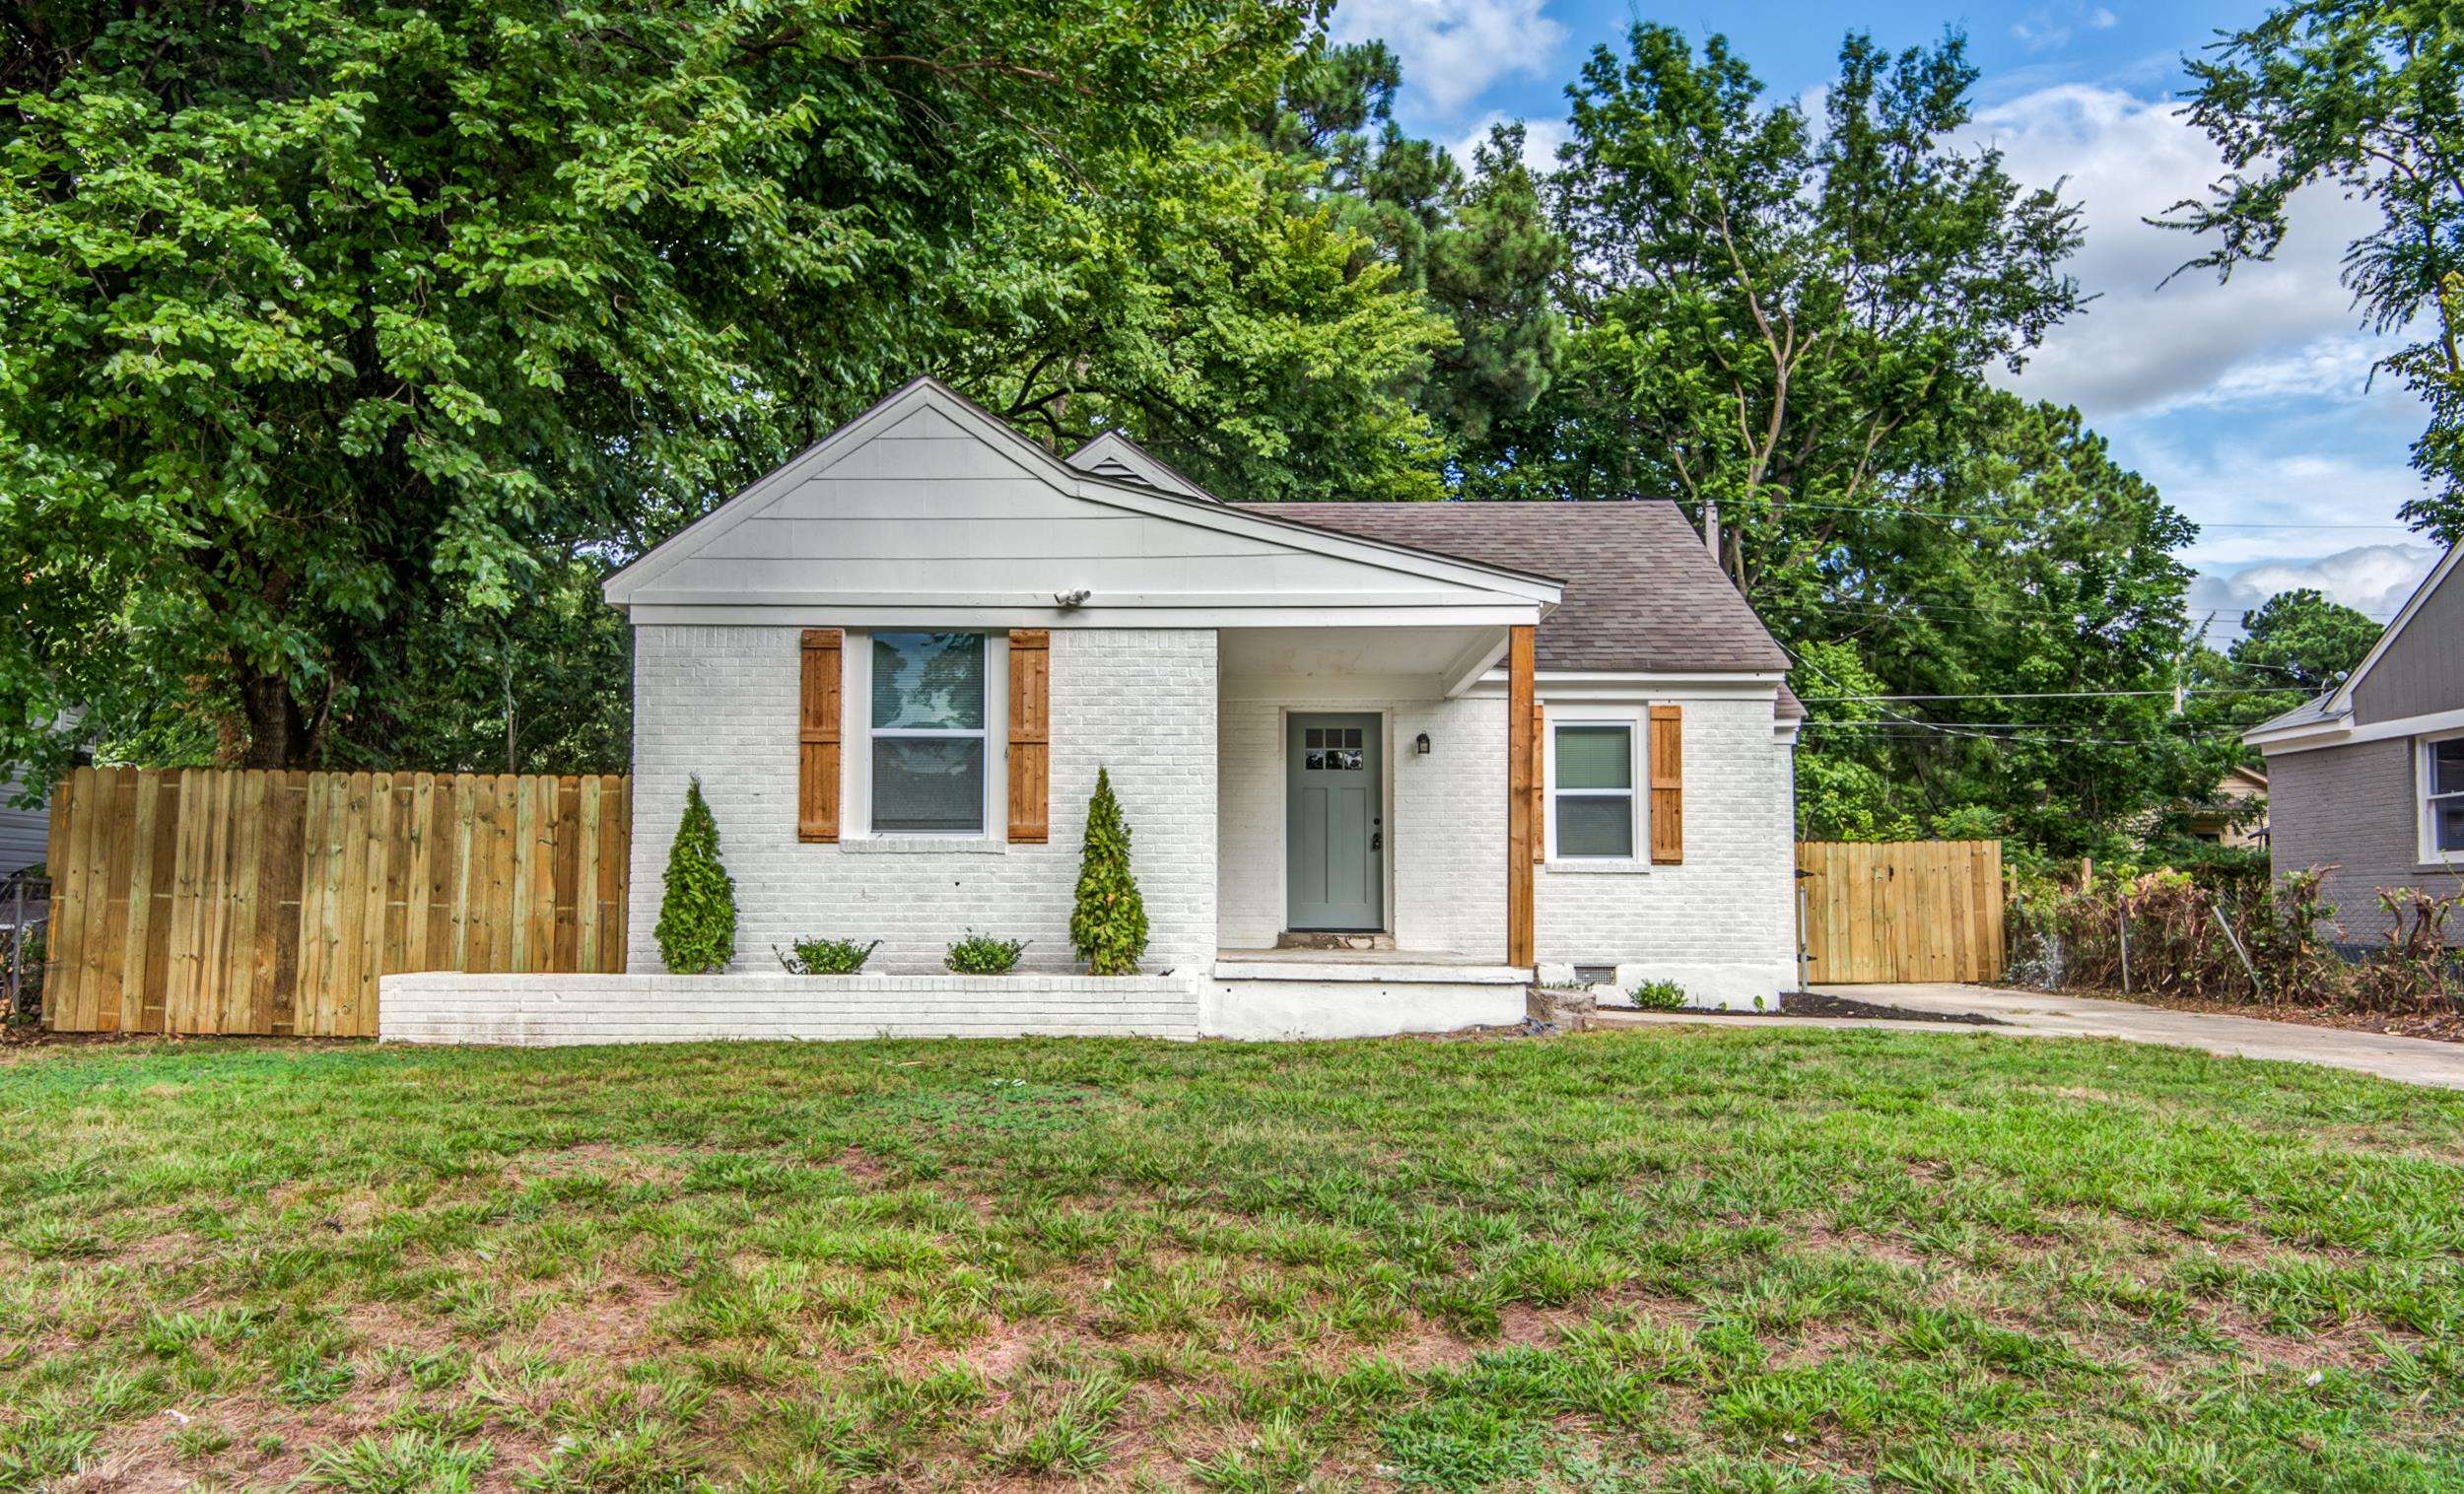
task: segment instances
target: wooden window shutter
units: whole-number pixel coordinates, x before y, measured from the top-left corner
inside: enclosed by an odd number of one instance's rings
[[[1548,774],[1547,743],[1544,703],[1536,701],[1533,708],[1532,859],[1535,864],[1544,863],[1547,821],[1546,785]]]
[[[1654,705],[1649,710],[1648,763],[1650,780],[1650,860],[1655,863],[1682,863],[1682,708],[1673,705]]]
[[[1049,838],[1050,723],[1050,649],[1048,629],[1016,629],[1009,632],[1008,840],[1012,844],[1044,844]]]
[[[798,841],[834,843],[840,839],[842,676],[843,635],[839,629],[806,629],[801,636],[798,788]]]

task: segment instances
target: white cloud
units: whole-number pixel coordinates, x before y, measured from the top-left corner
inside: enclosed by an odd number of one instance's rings
[[[1553,171],[1557,165],[1555,150],[1570,137],[1570,125],[1562,120],[1540,118],[1524,121],[1526,132],[1523,161],[1534,173]],[[1511,122],[1512,116],[1493,110],[1471,126],[1446,148],[1466,173],[1472,171],[1474,147],[1485,144],[1492,128],[1499,124]]]
[[[2275,261],[2241,267],[2221,286],[2211,272],[2194,271],[2157,285],[2205,246],[2199,238],[2145,224],[2182,199],[2200,197],[2221,169],[2208,138],[2180,118],[2172,102],[2144,100],[2118,89],[2064,84],[2036,91],[1981,110],[1969,134],[2003,149],[2007,168],[2024,183],[2060,186],[2066,199],[2083,203],[2087,242],[2069,267],[2096,302],[2051,334],[2013,385],[2029,395],[2079,405],[2095,421],[2201,396],[2242,365],[2340,340],[2352,345],[2335,371],[2343,388],[2359,393],[2361,372],[2380,345],[2357,333],[2359,318],[2338,276],[2349,240],[2374,226],[2374,210],[2330,191],[2307,190],[2293,201],[2293,226]]]
[[[2118,25],[2118,18],[2108,8],[2098,7],[2084,8],[2075,2],[2055,6],[2038,6],[2030,9],[2009,28],[2012,36],[2029,50],[2039,52],[2056,50],[2068,45],[2073,36],[2075,24],[2097,32]]]
[[[1564,28],[1543,14],[1543,0],[1347,0],[1336,8],[1330,32],[1338,42],[1383,38],[1401,58],[1404,87],[1432,111],[1447,115],[1504,77],[1543,72],[1565,35]]]
[[[2330,335],[2283,353],[2257,356],[2224,370],[2208,385],[2159,398],[2142,413],[2156,414],[2199,408],[2219,409],[2294,400],[2310,403],[2352,403],[2373,389],[2372,371],[2382,352],[2381,343],[2360,333]]]
[[[2011,35],[2024,46],[2033,51],[2053,50],[2067,45],[2072,35],[2071,28],[2053,21],[2047,12],[2040,10],[2030,13],[2011,27]]]
[[[2220,434],[2183,429],[2183,415],[2120,422],[2105,430],[2117,460],[2148,478],[2174,509],[2205,526],[2185,557],[2206,568],[2263,562],[2307,563],[2338,543],[2394,544],[2407,532],[2395,516],[2401,505],[2423,493],[2422,480],[2406,464],[2402,437],[2390,435],[2381,452],[2365,441],[2359,450],[2340,447],[2310,424],[2287,428],[2243,414],[2230,417]]]
[[[2279,592],[2307,586],[2383,622],[2400,609],[2437,559],[2437,549],[2414,543],[2360,546],[2304,563],[2261,563],[2227,574],[2201,574],[2189,591],[2193,618],[2214,612],[2218,614],[2210,643],[2222,645],[2240,635],[2240,614],[2255,609]]]

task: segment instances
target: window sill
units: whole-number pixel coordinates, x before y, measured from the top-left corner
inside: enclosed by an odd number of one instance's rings
[[[1648,874],[1651,868],[1649,861],[1637,858],[1602,858],[1549,859],[1541,863],[1544,870],[1556,874],[1632,875]]]
[[[842,853],[864,854],[1006,854],[1007,843],[1004,838],[986,836],[883,836],[843,838],[838,844]]]

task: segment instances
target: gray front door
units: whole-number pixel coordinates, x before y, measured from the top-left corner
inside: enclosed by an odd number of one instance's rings
[[[1383,926],[1383,757],[1379,716],[1373,713],[1294,713],[1289,717],[1287,747],[1287,870],[1289,929],[1297,930],[1380,930]]]

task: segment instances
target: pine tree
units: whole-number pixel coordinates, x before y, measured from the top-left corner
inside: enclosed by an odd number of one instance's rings
[[[1130,870],[1130,833],[1110,784],[1107,770],[1099,769],[1098,782],[1091,800],[1070,929],[1073,947],[1094,975],[1133,975],[1149,938],[1143,901]]]
[[[721,865],[718,828],[696,778],[691,782],[682,819],[671,848],[664,878],[664,892],[655,934],[666,970],[672,974],[710,974],[723,971],[732,959],[737,918],[732,880]]]

